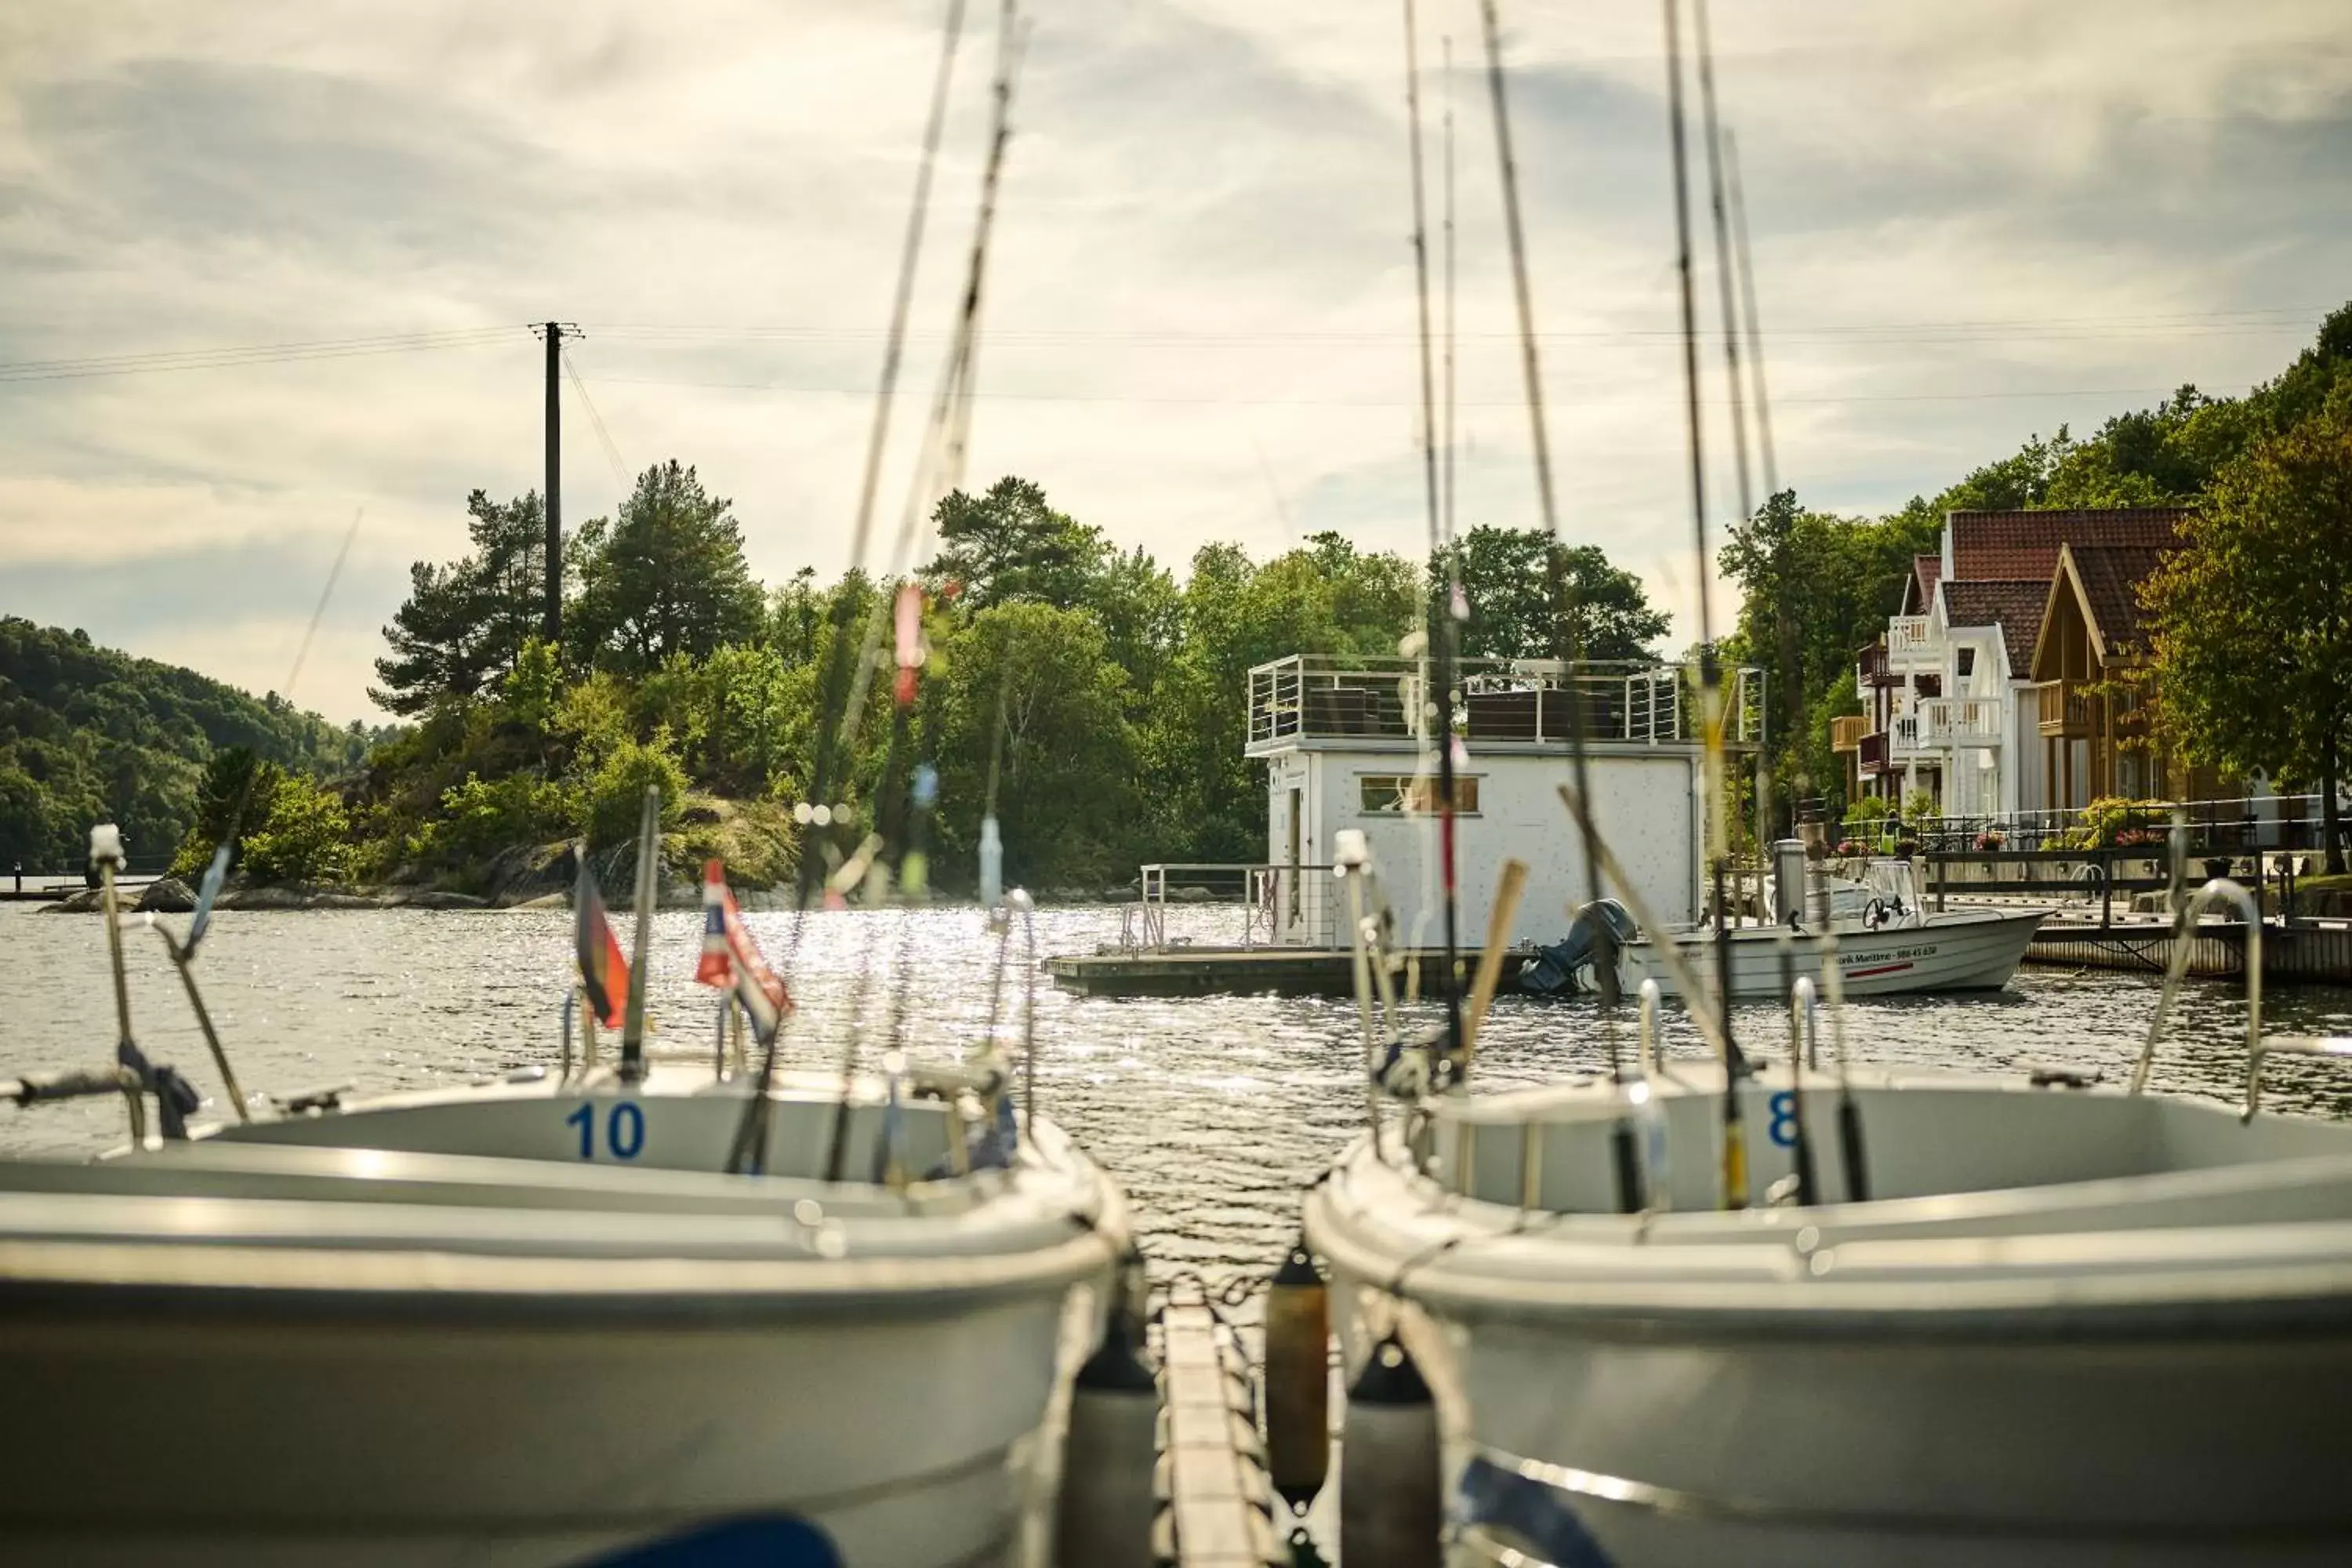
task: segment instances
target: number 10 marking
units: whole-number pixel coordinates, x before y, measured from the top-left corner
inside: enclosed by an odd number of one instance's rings
[[[636,1102],[624,1100],[614,1103],[605,1123],[604,1139],[607,1152],[614,1159],[625,1161],[635,1159],[642,1150],[646,1133],[644,1111]],[[579,1140],[578,1157],[583,1161],[596,1158],[594,1107],[585,1101],[563,1119],[565,1125],[577,1128]]]

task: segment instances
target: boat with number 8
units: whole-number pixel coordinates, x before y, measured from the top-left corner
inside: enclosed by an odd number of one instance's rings
[[[1449,1438],[1462,1563],[1542,1564],[2320,1563],[2352,1555],[2352,1508],[2329,1448],[2352,1386],[2352,1125],[2259,1110],[2264,1058],[2282,1051],[2352,1058],[2352,1039],[2264,1040],[2259,1031],[2259,925],[2249,925],[2249,1062],[2242,1110],[2142,1092],[2186,954],[2175,963],[2137,1072],[2126,1089],[2053,1073],[2015,1078],[1853,1069],[1787,1062],[1749,1073],[1719,1061],[1649,1061],[1658,991],[1646,989],[1642,1068],[1631,1077],[1487,1096],[1439,1093],[1350,1149],[1306,1201],[1307,1235],[1333,1274],[1334,1318],[1351,1371],[1394,1332],[1428,1378]],[[2191,908],[2229,897],[2254,914],[2240,889],[2214,883]]]

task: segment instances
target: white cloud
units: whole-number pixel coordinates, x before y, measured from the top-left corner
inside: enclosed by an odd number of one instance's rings
[[[364,505],[364,541],[299,695],[341,718],[362,713],[369,660],[410,558],[457,549],[467,489],[515,494],[540,482],[540,353],[520,323],[556,314],[588,329],[575,359],[627,464],[678,455],[736,501],[761,574],[840,567],[940,4],[465,5],[101,3],[0,15],[0,362],[506,325],[502,344],[227,369],[0,384],[0,604],[261,688],[277,683],[341,529]],[[1720,79],[1748,172],[1782,476],[1811,500],[1885,509],[2063,421],[2089,423],[2187,379],[2227,390],[2274,371],[2344,291],[2352,58],[2330,7],[2294,4],[1714,5]],[[1423,534],[1398,12],[1335,0],[1038,0],[992,274],[971,475],[1030,474],[1069,510],[1176,564],[1212,538],[1270,552],[1294,533],[1338,526],[1367,546],[1417,549]],[[1649,576],[1688,635],[1691,568],[1656,8],[1517,2],[1505,7],[1565,524]],[[1452,34],[1460,144],[1463,522],[1535,517],[1474,4],[1423,0],[1426,65]],[[894,523],[969,236],[994,5],[972,0],[882,517]],[[620,487],[567,385],[566,517],[609,510]],[[1730,480],[1711,406],[1717,516]],[[1444,84],[1427,88],[1433,178]]]

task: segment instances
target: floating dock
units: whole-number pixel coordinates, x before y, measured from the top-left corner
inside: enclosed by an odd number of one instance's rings
[[[2110,920],[2054,916],[2045,923],[2027,951],[2027,963],[2162,973],[2169,962],[2175,933],[2168,917]],[[2263,969],[2265,981],[2352,984],[2352,921],[2296,921],[2291,924],[2266,921],[2263,935]],[[2245,931],[2241,922],[2202,922],[2195,937],[2188,973],[2197,978],[2228,978],[2243,974]]]
[[[1159,1489],[1165,1500],[1151,1542],[1152,1561],[1180,1568],[1264,1568],[1290,1560],[1275,1523],[1275,1508],[1260,1437],[1252,1414],[1255,1402],[1250,1360],[1231,1326],[1215,1312],[1196,1280],[1176,1282],[1159,1321],[1162,1411]]]
[[[1155,949],[1105,947],[1091,953],[1054,956],[1045,962],[1055,982],[1082,994],[1113,996],[1269,993],[1296,995],[1353,996],[1355,984],[1352,952],[1349,949],[1275,945],[1242,947],[1174,945]],[[1425,994],[1443,994],[1445,960],[1442,951],[1424,950],[1407,955],[1407,963],[1420,964],[1420,990]],[[1521,951],[1506,953],[1500,986],[1511,990],[1521,968],[1538,955]],[[1478,954],[1467,948],[1459,955],[1465,979]]]

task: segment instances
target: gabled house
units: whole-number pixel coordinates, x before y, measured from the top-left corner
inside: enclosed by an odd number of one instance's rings
[[[2226,793],[2218,773],[2182,765],[2153,743],[2147,726],[2147,686],[2138,587],[2159,565],[2167,551],[2144,545],[2072,544],[2063,545],[2049,589],[2032,669],[2038,685],[2038,725],[2053,806],[2080,806],[2097,797],[2206,799]]]
[[[2055,744],[2092,737],[2052,730],[2042,694],[2040,663],[2063,573],[2095,587],[2109,625],[2137,632],[2137,586],[2173,542],[2186,508],[2138,508],[2090,510],[1948,512],[1937,553],[1917,555],[1886,632],[1861,653],[1856,679],[1865,713],[1834,724],[1832,745],[1850,755],[1849,791],[1897,798],[1924,789],[1946,816],[1983,817],[2084,802],[2093,775],[2091,750]],[[2070,670],[2084,664],[2080,653],[2053,642],[2051,657]],[[2076,673],[2077,697],[2099,678]],[[2111,778],[2117,778],[2110,743],[2102,750]],[[2063,731],[2067,697],[2055,698]]]

